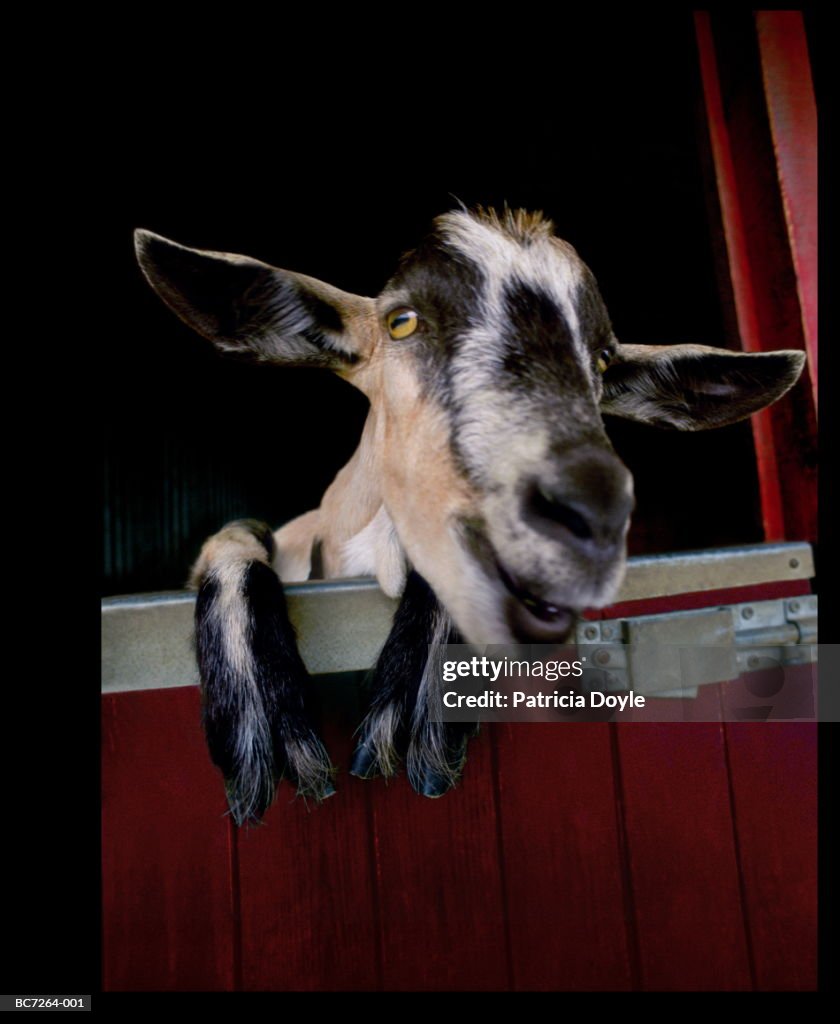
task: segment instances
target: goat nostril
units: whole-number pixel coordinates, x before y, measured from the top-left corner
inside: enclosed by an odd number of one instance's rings
[[[593,538],[593,532],[585,517],[572,507],[548,492],[542,486],[537,485],[531,497],[531,505],[534,513],[542,518],[556,523],[566,528],[576,537],[583,540],[587,540]]]

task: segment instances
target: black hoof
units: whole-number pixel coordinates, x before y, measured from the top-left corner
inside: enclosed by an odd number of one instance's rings
[[[445,777],[434,773],[428,773],[422,778],[422,783],[419,788],[415,787],[416,791],[425,797],[434,799],[443,796],[453,785],[451,781]]]
[[[336,787],[330,779],[320,781],[316,784],[303,785],[297,784],[297,795],[305,800],[314,800],[317,804],[332,796],[336,793]]]
[[[356,777],[364,779],[374,778],[380,774],[378,763],[375,752],[363,741],[356,749],[353,755],[349,770],[350,774]]]

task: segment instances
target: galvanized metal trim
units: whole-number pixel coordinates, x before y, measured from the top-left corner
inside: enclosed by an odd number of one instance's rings
[[[760,584],[784,580],[808,579],[814,575],[813,557],[810,545],[806,543],[774,543],[692,552],[637,557],[629,560],[626,578],[618,598],[619,602]]]
[[[195,685],[199,684],[193,642],[194,593],[184,591],[109,598],[102,602],[102,692],[115,692]],[[396,602],[386,597],[373,579],[350,579],[291,584],[284,587],[290,618],[296,630],[303,659],[312,675],[365,670],[374,663],[390,628]]]
[[[197,685],[199,680],[193,643],[195,595],[187,591],[107,599],[103,601],[101,640],[103,693]]]
[[[115,692],[198,685],[193,644],[194,594],[185,590],[159,593],[110,597],[102,601],[102,692]],[[389,630],[396,602],[386,597],[372,578],[293,583],[285,586],[290,616],[298,634],[302,656],[311,674],[365,670],[373,664]],[[814,573],[810,545],[800,543],[764,545],[630,558],[627,575],[618,600],[626,601],[809,577]]]

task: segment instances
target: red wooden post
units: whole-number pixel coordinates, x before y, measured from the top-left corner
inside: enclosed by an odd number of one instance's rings
[[[810,364],[814,406],[817,407],[818,323],[817,233],[817,117],[807,44],[802,15],[800,11],[757,11],[756,21],[764,87],[792,255],[795,267],[807,351]]]
[[[762,351],[756,305],[757,301],[747,251],[746,236],[741,210],[728,130],[725,119],[712,33],[708,12],[698,11],[695,16],[701,74],[727,249],[739,331],[744,349],[748,351]],[[784,538],[782,503],[769,411],[764,410],[751,419],[756,449],[764,531],[766,540],[779,540]]]
[[[793,154],[794,150],[814,151],[813,117],[795,125],[790,120],[799,106],[789,94],[794,82],[809,77],[806,53],[799,47],[797,62],[789,58],[782,76],[775,74],[776,58],[769,44],[764,45],[765,80],[772,79],[776,151],[774,156],[765,97],[756,67],[753,81],[747,56],[738,52],[744,63],[733,82],[726,75],[735,56],[728,62],[723,35],[717,48],[709,12],[697,11],[695,19],[701,77],[733,295],[742,347],[749,352],[786,348],[806,349],[806,333],[815,317],[809,305],[800,307],[799,295],[810,303],[815,299],[816,281],[812,240],[816,234],[809,218],[816,213],[808,159],[803,168]],[[816,387],[816,364],[814,360],[788,397],[752,418],[761,495],[765,539],[816,539],[816,415],[813,394]],[[780,180],[796,198],[796,213],[785,216]]]

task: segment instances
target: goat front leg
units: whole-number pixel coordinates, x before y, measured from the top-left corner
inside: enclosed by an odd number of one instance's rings
[[[474,725],[435,722],[430,719],[430,707],[442,684],[441,667],[436,656],[440,646],[448,642],[452,629],[451,620],[424,579],[411,571],[390,632],[373,672],[370,708],[360,728],[360,738],[349,771],[358,777],[393,776],[401,759],[405,757],[409,781],[416,792],[429,797],[440,797],[458,781],[464,764],[468,738],[477,731]]]
[[[196,640],[202,694],[203,724],[212,761],[222,770],[231,813],[237,824],[260,819],[271,802],[280,779],[287,776],[296,786],[299,794],[319,801],[334,793],[332,764],[314,726],[309,701],[308,675],[297,646],[280,579],[272,567],[276,549],[269,527],[253,520],[231,522],[205,543],[190,582],[198,588],[196,607]]]

